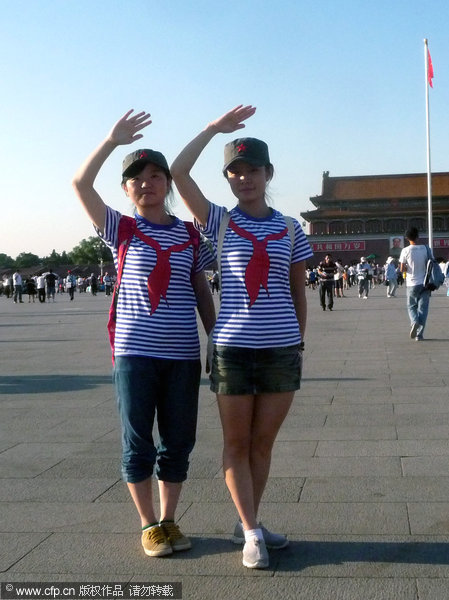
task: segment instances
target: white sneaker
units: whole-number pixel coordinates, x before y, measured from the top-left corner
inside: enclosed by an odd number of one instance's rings
[[[269,549],[280,549],[284,548],[289,545],[289,541],[286,536],[279,534],[273,533],[268,530],[260,523],[258,525],[262,531],[266,547]],[[245,540],[243,526],[240,520],[236,524],[233,535],[231,541],[236,544],[244,544]]]
[[[246,540],[243,550],[243,565],[248,568],[261,569],[269,567],[269,559],[267,549],[264,541],[252,536],[247,542]]]
[[[419,324],[416,322],[415,321],[412,325],[410,332],[410,338],[412,339],[416,337],[418,329],[419,329]]]

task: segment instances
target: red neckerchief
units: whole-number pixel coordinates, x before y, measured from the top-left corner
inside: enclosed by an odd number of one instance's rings
[[[288,232],[287,226],[280,232],[267,235],[264,239],[259,241],[254,235],[238,226],[231,218],[228,226],[238,235],[252,242],[253,248],[253,253],[245,271],[245,284],[250,300],[250,307],[254,304],[258,297],[261,285],[264,288],[269,296],[268,285],[268,280],[270,264],[269,256],[266,249],[269,241],[282,239]]]
[[[166,296],[170,281],[171,273],[170,256],[172,252],[177,252],[185,250],[192,243],[191,239],[181,244],[174,244],[163,251],[159,243],[143,233],[137,228],[133,234],[156,251],[156,264],[149,276],[147,282],[148,293],[151,309],[151,315],[155,312],[159,305],[161,297],[168,303]]]

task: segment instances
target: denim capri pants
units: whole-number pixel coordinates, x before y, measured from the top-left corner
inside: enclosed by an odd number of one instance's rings
[[[114,379],[122,430],[122,477],[126,482],[137,483],[152,476],[156,464],[156,475],[158,479],[168,482],[183,482],[187,477],[189,456],[195,444],[201,367],[200,360],[175,360],[136,356],[119,356],[115,358]],[[157,444],[153,439],[153,426],[156,417],[159,437]]]
[[[257,349],[215,345],[213,354],[212,369],[210,377],[212,391],[225,395],[255,395],[265,393],[271,393],[293,391],[300,389],[302,362],[302,353],[298,345],[283,347]]]

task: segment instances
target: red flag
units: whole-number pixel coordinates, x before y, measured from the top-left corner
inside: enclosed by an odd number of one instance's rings
[[[433,67],[431,57],[429,50],[427,50],[428,60],[428,74],[427,72],[428,78],[428,82],[431,88],[432,87],[433,89],[433,85],[432,80],[434,76]]]

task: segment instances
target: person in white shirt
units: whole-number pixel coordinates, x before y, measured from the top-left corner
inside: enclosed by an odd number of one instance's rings
[[[18,269],[13,275],[14,297],[14,303],[18,303],[16,302],[19,301],[19,303],[23,303],[22,296],[22,278]]]
[[[37,277],[37,286],[38,296],[39,302],[44,303],[45,303],[46,299],[46,295],[45,286],[46,283],[45,276],[42,274]]]
[[[424,289],[424,281],[428,257],[427,246],[419,243],[419,234],[416,227],[411,227],[405,234],[406,239],[408,240],[410,245],[402,249],[399,260],[401,272],[406,274],[407,308],[411,324],[410,335],[411,339],[418,341],[423,341],[423,332],[425,327],[428,314],[429,302],[431,291]]]

